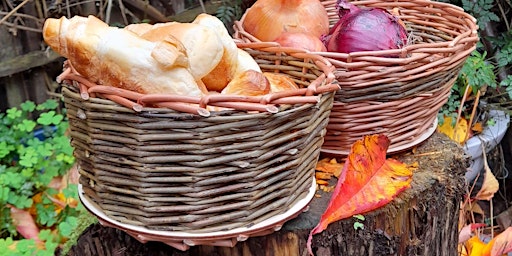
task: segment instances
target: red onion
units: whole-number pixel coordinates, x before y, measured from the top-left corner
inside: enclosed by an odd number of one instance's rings
[[[407,31],[398,18],[384,9],[378,8],[360,8],[350,3],[340,0],[338,6],[340,19],[331,29],[328,36],[322,38],[327,47],[327,51],[334,52],[347,53],[361,51],[370,51],[396,49],[401,48],[407,44]]]

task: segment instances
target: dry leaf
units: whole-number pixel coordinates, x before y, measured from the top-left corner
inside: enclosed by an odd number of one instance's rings
[[[459,122],[455,125],[455,127],[452,126],[452,118],[448,116],[446,116],[445,115],[443,124],[438,126],[437,131],[446,135],[452,140],[462,144],[463,143],[465,142],[468,128],[468,122],[464,118],[460,118]]]
[[[487,244],[486,244],[480,240],[478,236],[473,236],[465,242],[465,246],[469,256],[483,256],[484,251]]]
[[[512,227],[509,227],[501,233],[499,234],[493,239],[490,241],[494,241],[494,243],[492,247],[490,255],[493,256],[498,256],[512,252]]]
[[[483,223],[472,223],[474,224],[470,224],[463,227],[459,233],[459,240],[458,238],[459,243],[464,243],[468,240],[473,236],[473,231],[477,229],[477,228],[484,227],[487,225]]]
[[[38,234],[39,234],[39,230],[32,215],[31,215],[29,211],[19,209],[14,207],[10,207],[11,215],[13,222],[16,227],[16,229],[24,238],[29,239],[34,239],[35,241],[39,241]]]
[[[481,122],[478,122],[474,124],[471,128],[471,130],[475,132],[476,133],[481,133],[483,130],[483,126]]]
[[[485,200],[489,201],[493,198],[494,194],[498,191],[499,187],[499,183],[497,179],[495,177],[488,165],[486,155],[486,153],[482,154],[483,158],[485,173],[484,180],[481,188],[478,192],[474,199],[481,200]],[[482,152],[485,152],[485,147],[482,142]]]
[[[393,159],[386,159],[386,153],[390,143],[389,139],[384,135],[369,135],[360,140],[355,142],[352,146],[351,151],[345,163],[334,192],[331,197],[330,201],[318,224],[310,233],[307,244],[308,250],[312,255],[311,244],[312,236],[323,231],[332,222],[376,209],[386,204],[402,191],[409,187],[412,179],[412,170],[405,164]]]
[[[316,170],[321,172],[330,173],[334,175],[334,176],[338,178],[343,168],[343,163],[337,163],[337,160],[334,158],[332,159],[326,158],[319,160],[316,166]]]

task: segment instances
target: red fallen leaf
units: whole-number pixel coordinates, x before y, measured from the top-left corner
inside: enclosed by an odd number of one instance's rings
[[[405,164],[393,159],[386,159],[386,153],[389,146],[390,142],[386,135],[369,135],[354,143],[349,154],[327,208],[323,214],[317,226],[310,232],[307,243],[309,253],[313,255],[311,247],[312,236],[325,230],[330,223],[359,214],[371,211],[380,207],[386,204],[402,191],[409,187],[412,180],[412,169]]]
[[[41,240],[38,237],[39,232],[39,228],[37,226],[33,217],[29,211],[22,210],[14,207],[10,207],[11,213],[11,217],[15,226],[17,231],[26,239],[34,239],[36,242]]]

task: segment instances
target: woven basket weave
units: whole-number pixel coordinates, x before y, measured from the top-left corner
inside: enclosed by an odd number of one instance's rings
[[[284,73],[294,79],[303,89],[293,92],[278,93],[260,97],[252,97],[213,95],[198,99],[192,99],[170,95],[146,95],[134,100],[136,96],[119,89],[107,89],[89,82],[75,73],[66,71],[58,78],[63,81],[63,93],[70,125],[70,133],[81,175],[80,180],[85,196],[93,201],[109,217],[122,223],[144,227],[152,230],[181,231],[199,233],[228,230],[240,227],[247,227],[284,212],[307,194],[313,183],[315,166],[319,156],[335,92],[339,87],[331,83],[334,79],[333,66],[321,57],[302,52],[286,52],[266,44],[240,44],[260,65],[263,71]],[[206,111],[210,107],[228,107],[237,108],[218,111]],[[191,113],[176,110],[171,107],[187,110]],[[154,107],[155,104],[169,107]],[[188,101],[196,101],[196,106]]]
[[[404,22],[409,33],[409,44],[402,49],[379,51],[345,53],[321,52],[314,53],[327,58],[336,68],[335,75],[341,88],[336,94],[323,151],[329,153],[344,155],[348,153],[352,144],[364,135],[375,133],[385,133],[391,140],[389,152],[419,143],[426,138],[424,134],[432,130],[439,110],[449,97],[450,91],[466,58],[475,48],[478,40],[476,20],[459,7],[445,3],[423,0],[367,0],[369,1],[349,1],[361,7],[378,7],[390,10],[398,10],[400,19]],[[235,23],[235,31],[234,38],[246,42],[260,42],[256,38],[243,30],[243,18]],[[336,8],[336,0],[321,1],[328,13],[331,27],[339,20]]]

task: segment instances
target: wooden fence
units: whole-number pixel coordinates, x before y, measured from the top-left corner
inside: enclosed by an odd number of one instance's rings
[[[79,0],[57,1],[35,0],[14,1],[2,0],[0,7],[0,111],[4,112],[7,108],[18,105],[26,100],[30,100],[39,103],[49,98],[59,97],[59,86],[55,81],[56,76],[61,72],[64,59],[47,47],[42,38],[42,28],[45,18],[54,17],[93,14],[113,25],[126,25],[130,23],[146,21],[153,22],[163,22],[171,20],[172,16],[194,7],[204,9],[203,1],[195,0],[125,0],[113,1],[97,0],[83,1]]]

